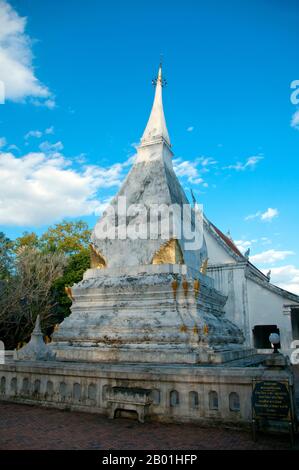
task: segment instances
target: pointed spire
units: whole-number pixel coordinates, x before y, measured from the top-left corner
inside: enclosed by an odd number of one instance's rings
[[[155,143],[158,141],[164,141],[170,146],[170,141],[166,125],[163,107],[162,94],[162,90],[164,82],[162,75],[162,64],[160,63],[157,79],[156,78],[154,82],[156,86],[155,89],[155,95],[153,104],[150,116],[146,127],[141,140],[141,145],[146,145]]]
[[[40,322],[40,316],[38,313],[36,320],[34,329],[32,334],[38,335],[42,335],[41,327]]]

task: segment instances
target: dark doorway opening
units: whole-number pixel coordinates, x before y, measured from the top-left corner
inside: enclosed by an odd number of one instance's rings
[[[254,347],[258,349],[271,349],[271,344],[269,340],[269,337],[271,333],[275,333],[279,334],[279,330],[276,325],[255,325],[252,331],[253,331]],[[280,348],[280,344],[279,342],[278,348]]]
[[[295,308],[291,308],[291,318],[292,332],[293,340],[299,340],[299,308],[297,307]]]

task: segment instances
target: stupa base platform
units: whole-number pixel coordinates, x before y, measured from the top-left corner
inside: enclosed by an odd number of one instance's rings
[[[190,363],[223,362],[234,359],[236,351],[244,351],[242,331],[225,317],[224,306],[227,298],[214,288],[212,279],[198,271],[189,269],[186,265],[149,265],[115,269],[91,269],[86,272],[82,281],[71,288],[72,300],[71,315],[65,318],[53,335],[53,341],[50,347],[56,354],[58,359],[69,360],[97,361]]]
[[[251,401],[253,380],[287,380],[292,384],[292,375],[289,369],[269,369],[264,365],[265,355],[254,355],[246,359],[233,361],[224,365],[196,365],[178,364],[94,363],[51,361],[9,361],[0,367],[0,400],[34,405],[102,414],[110,418],[133,415],[141,421],[148,420],[170,422],[195,422],[201,424],[216,425],[221,424],[237,426],[250,426],[252,417]]]
[[[60,343],[53,345],[57,360],[83,362],[108,362],[125,363],[132,362],[136,363],[185,364],[222,364],[226,362],[253,356],[256,352],[254,349],[246,349],[236,345],[226,349],[214,350],[206,346],[202,348],[192,349],[173,347],[174,348],[151,345],[146,349],[143,344],[138,347],[104,347],[102,346],[98,347],[93,345],[89,347],[84,344],[77,346],[64,345]]]

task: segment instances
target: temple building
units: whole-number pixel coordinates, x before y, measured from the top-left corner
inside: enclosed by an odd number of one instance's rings
[[[292,342],[299,339],[299,296],[278,287],[270,282],[270,277],[264,274],[249,261],[248,257],[241,253],[230,237],[224,234],[212,223],[205,216],[204,225],[204,232],[209,260],[208,274],[214,279],[216,288],[228,297],[224,308],[227,318],[239,326],[245,336],[245,344],[255,348],[261,352],[271,352],[271,345],[269,341],[269,333],[274,332],[279,333],[281,349],[283,353],[290,355]]]
[[[172,161],[173,153],[164,115],[162,99],[163,80],[161,65],[156,80],[153,107],[139,146],[134,164],[122,185],[94,228],[91,239],[91,265],[79,283],[66,288],[72,302],[71,313],[55,331],[51,344],[44,344],[39,316],[29,344],[9,355],[5,364],[0,364],[0,396],[2,400],[99,413],[113,418],[130,413],[135,413],[142,422],[146,419],[166,421],[251,425],[252,420],[252,390],[256,381],[287,381],[292,386],[293,377],[287,359],[281,354],[260,354],[259,350],[265,351],[269,334],[279,330],[283,349],[287,350],[293,335],[298,334],[298,297],[276,287],[241,254],[232,241],[208,221],[197,205],[191,206],[174,172]]]

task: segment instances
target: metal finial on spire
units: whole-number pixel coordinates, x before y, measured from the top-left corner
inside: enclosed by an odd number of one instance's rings
[[[167,83],[166,79],[163,78],[162,73],[162,60],[160,60],[159,68],[157,77],[152,80],[152,81],[153,86],[156,86],[158,82],[160,83],[162,87],[163,87],[167,85]]]
[[[165,120],[162,98],[162,88],[166,85],[166,81],[163,79],[162,72],[162,64],[160,63],[157,77],[152,81],[155,86],[155,95],[153,104],[150,116],[145,130],[141,139],[142,146],[155,143],[159,141],[163,141],[170,146],[170,142]]]

